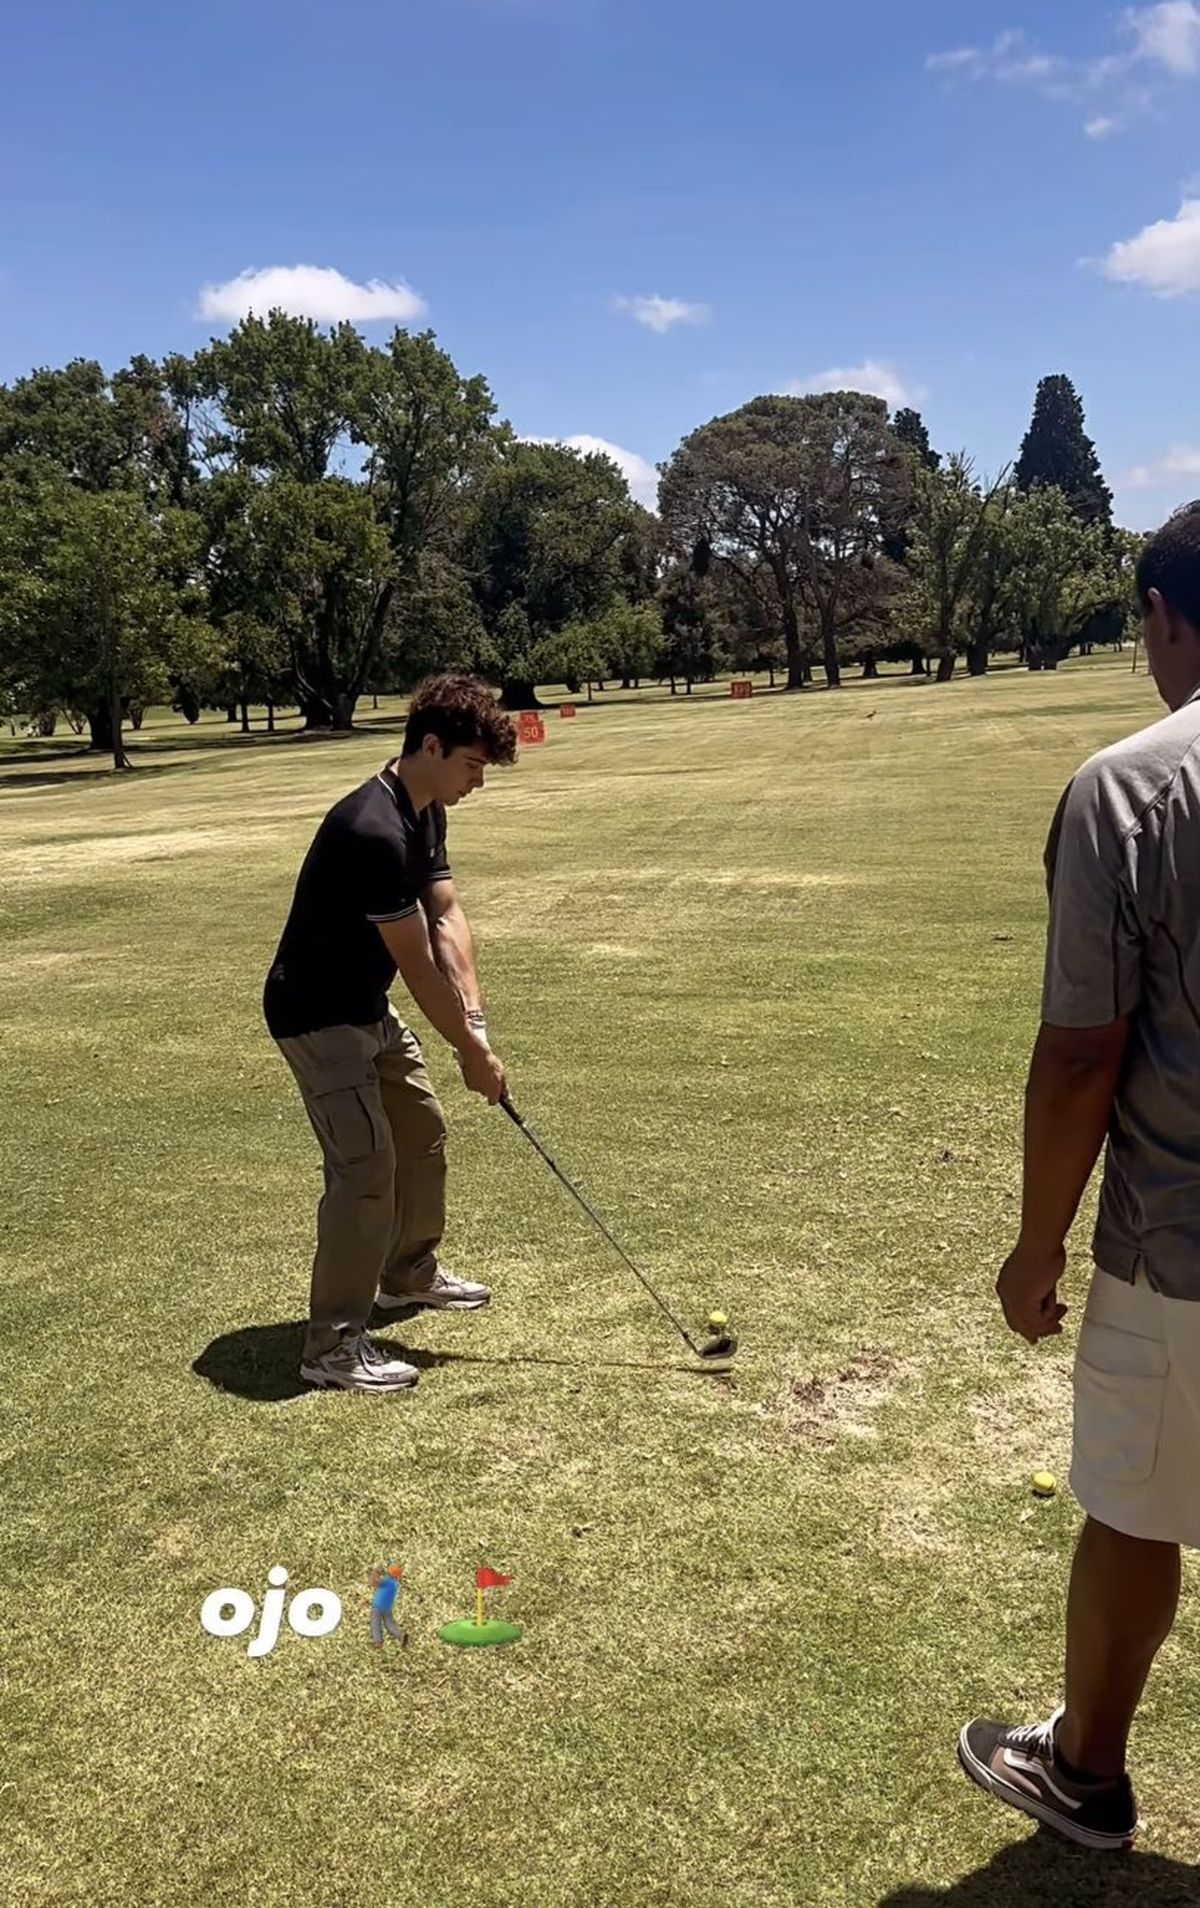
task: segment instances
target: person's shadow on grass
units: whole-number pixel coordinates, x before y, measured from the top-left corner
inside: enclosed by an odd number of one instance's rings
[[[314,1390],[298,1376],[306,1324],[302,1319],[274,1324],[246,1326],[213,1339],[193,1362],[193,1370],[217,1388],[255,1402],[278,1402],[314,1394]],[[392,1346],[406,1361],[424,1372],[449,1361],[443,1355],[421,1349]]]
[[[313,1389],[298,1376],[306,1322],[298,1320],[266,1325],[247,1326],[214,1338],[193,1362],[192,1369],[216,1388],[255,1402],[281,1402],[313,1394]],[[388,1337],[388,1331],[423,1309],[417,1306],[391,1316],[371,1333],[422,1372],[453,1365],[534,1365],[589,1370],[599,1368],[696,1375],[731,1389],[733,1382],[727,1371],[659,1361],[607,1360],[596,1356],[569,1358],[514,1354],[492,1357],[456,1352],[441,1353],[398,1344]]]
[[[988,1865],[946,1889],[918,1885],[906,1887],[881,1899],[876,1908],[1200,1908],[1200,1868],[1148,1853],[1096,1854],[1074,1849],[1048,1831],[1040,1831],[1028,1839],[1003,1849]]]

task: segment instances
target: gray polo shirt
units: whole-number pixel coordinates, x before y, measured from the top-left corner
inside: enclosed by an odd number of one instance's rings
[[[1051,904],[1042,1016],[1052,1026],[1083,1029],[1131,1016],[1130,1038],[1109,1133],[1094,1250],[1098,1265],[1130,1282],[1143,1269],[1155,1290],[1174,1299],[1200,1300],[1200,694],[1199,689],[1179,711],[1094,756],[1075,777],[1059,805],[1045,850]]]

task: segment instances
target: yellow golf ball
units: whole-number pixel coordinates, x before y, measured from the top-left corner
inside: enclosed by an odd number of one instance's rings
[[[707,1317],[707,1329],[711,1332],[715,1333],[724,1331],[728,1324],[727,1314],[719,1311],[712,1311]]]
[[[1033,1481],[1033,1490],[1036,1496],[1047,1498],[1054,1496],[1057,1491],[1057,1481],[1054,1475],[1045,1471],[1035,1474]]]

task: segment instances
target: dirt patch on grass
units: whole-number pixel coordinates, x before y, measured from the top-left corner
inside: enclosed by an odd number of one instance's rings
[[[864,1515],[873,1518],[876,1546],[897,1557],[911,1557],[926,1553],[951,1552],[962,1535],[954,1530],[950,1509],[951,1492],[947,1482],[909,1467],[891,1471],[884,1477],[875,1476],[870,1506],[864,1505]]]
[[[1070,1369],[1066,1360],[1046,1358],[1031,1362],[1025,1375],[1006,1392],[990,1392],[969,1405],[972,1436],[977,1451],[976,1464],[981,1475],[994,1481],[1015,1482],[1025,1480],[1037,1469],[1061,1470],[1069,1459],[1071,1444],[1072,1391]]]
[[[843,1369],[830,1376],[815,1375],[791,1378],[774,1407],[789,1435],[816,1445],[832,1445],[841,1435],[866,1436],[874,1433],[869,1417],[891,1390],[890,1381],[897,1367],[894,1357],[879,1347],[862,1347]]]
[[[164,1527],[155,1536],[150,1547],[150,1556],[159,1561],[179,1561],[195,1556],[197,1549],[196,1533],[187,1523],[174,1523]]]

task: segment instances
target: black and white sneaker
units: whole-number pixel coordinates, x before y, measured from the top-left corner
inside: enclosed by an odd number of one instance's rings
[[[1047,1722],[1017,1728],[981,1719],[965,1725],[959,1740],[959,1759],[966,1774],[989,1794],[1042,1822],[1070,1841],[1093,1850],[1119,1851],[1131,1847],[1139,1827],[1135,1800],[1128,1774],[1105,1782],[1077,1782],[1063,1771],[1056,1752],[1056,1732],[1063,1712],[1060,1708]]]
[[[319,1357],[301,1362],[300,1376],[311,1385],[321,1388],[338,1388],[380,1393],[409,1389],[418,1382],[419,1372],[415,1367],[401,1360],[363,1331],[346,1335],[340,1343]]]
[[[390,1293],[380,1289],[376,1301],[377,1310],[383,1315],[416,1308],[447,1310],[473,1310],[486,1306],[491,1300],[491,1291],[486,1285],[455,1277],[439,1266],[434,1268],[431,1278],[424,1284],[406,1291]]]

